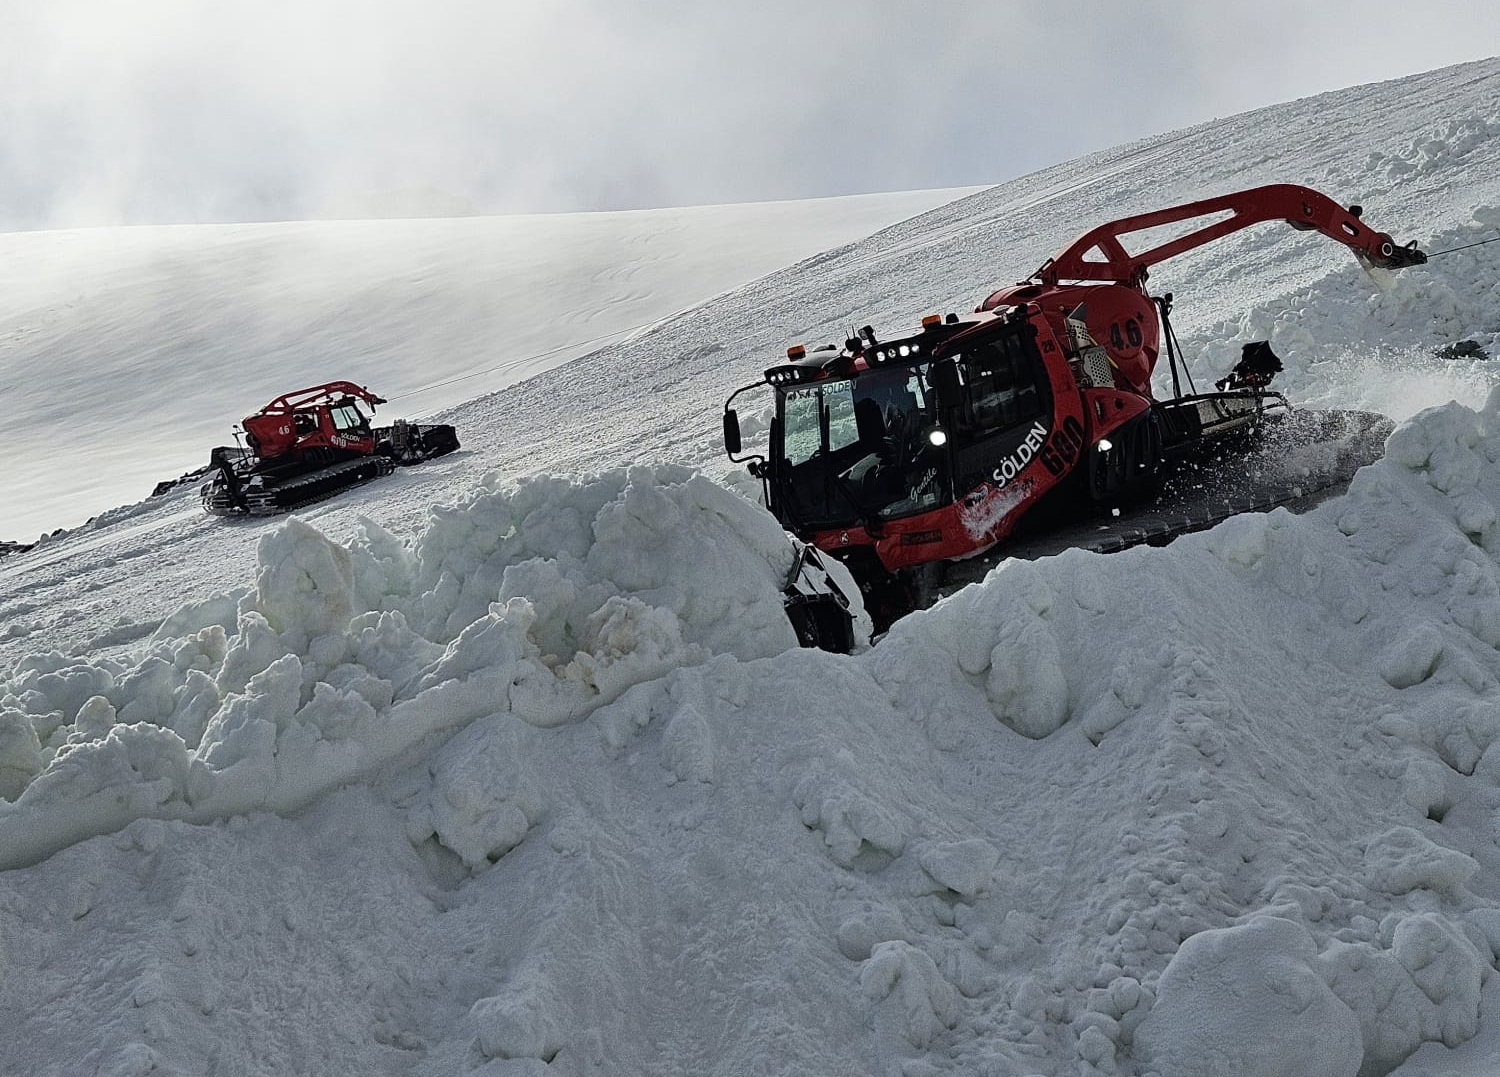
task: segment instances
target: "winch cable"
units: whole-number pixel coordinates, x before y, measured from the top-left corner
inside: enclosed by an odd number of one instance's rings
[[[1429,260],[1435,257],[1460,251],[1496,242],[1500,242],[1500,235],[1489,239],[1483,240],[1438,252],[1429,252],[1426,256]]]

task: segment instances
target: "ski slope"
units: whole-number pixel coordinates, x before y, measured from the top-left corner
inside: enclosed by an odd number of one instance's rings
[[[1119,147],[950,202],[747,283],[591,353],[445,410],[465,449],[281,520],[230,523],[202,516],[190,489],[127,505],[0,563],[0,1010],[0,1072],[494,1074],[1475,1075],[1500,1068],[1500,707],[1500,360],[1439,360],[1433,350],[1462,339],[1499,354],[1500,61],[1491,60],[1277,106]],[[718,448],[721,402],[785,349],[973,304],[1094,223],[1260,182],[1302,182],[1364,207],[1370,224],[1443,255],[1376,286],[1336,244],[1269,224],[1176,259],[1156,271],[1198,383],[1221,376],[1248,340],[1269,338],[1288,367],[1277,383],[1296,403],[1374,408],[1401,421],[1381,460],[1307,515],[1249,514],[1164,548],[1011,562],[849,657],[796,650],[777,593],[791,552]],[[188,306],[176,341],[255,331]],[[364,340],[364,319],[328,316],[323,351]],[[432,278],[434,294],[470,287],[461,264]]]
[[[391,402],[391,417],[417,418],[555,367],[800,258],[864,237],[893,222],[973,191],[957,188],[801,201],[627,212],[467,218],[110,228],[0,235],[0,370],[8,420],[0,432],[0,538],[27,542],[148,494],[158,482],[203,466],[213,445],[229,444],[237,420],[282,393],[340,378],[366,384]]]

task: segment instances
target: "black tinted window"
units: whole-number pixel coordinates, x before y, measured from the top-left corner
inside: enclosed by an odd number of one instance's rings
[[[1031,355],[1016,337],[1007,335],[978,346],[965,356],[961,366],[968,389],[964,418],[967,424],[979,430],[1011,427],[1043,415],[1046,403],[1038,387]]]

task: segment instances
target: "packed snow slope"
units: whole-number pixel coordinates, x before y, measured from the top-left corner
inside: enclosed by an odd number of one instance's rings
[[[127,507],[0,565],[0,1015],[0,1073],[1176,1075],[1477,1076],[1500,1066],[1500,367],[1432,356],[1445,343],[1500,344],[1500,242],[1437,258],[1377,288],[1334,243],[1277,226],[1260,227],[1160,267],[1152,283],[1177,295],[1177,325],[1199,384],[1221,374],[1245,340],[1271,338],[1293,401],[1381,408],[1401,421],[1382,458],[1313,512],[1245,515],[1161,549],[1014,561],[848,657],[796,650],[776,590],[791,556],[781,532],[716,455],[721,400],[794,343],[842,339],[851,325],[908,325],[927,310],[964,309],[1100,221],[1267,181],[1303,182],[1365,207],[1368,222],[1436,252],[1500,236],[1500,61],[1487,61],[1261,110],[1095,155],[973,196],[750,284],[631,339],[451,410],[466,450],[283,520],[230,525],[197,516],[190,490]]]
[[[0,377],[6,416],[0,428],[0,539],[26,541],[149,494],[158,481],[201,467],[213,445],[230,444],[233,424],[282,393],[340,378],[366,384],[392,403],[382,417],[414,419],[556,366],[787,264],[974,191],[961,188],[800,201],[626,212],[472,218],[113,228],[0,235]]]

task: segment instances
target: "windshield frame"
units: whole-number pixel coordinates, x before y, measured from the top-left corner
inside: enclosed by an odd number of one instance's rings
[[[931,439],[939,425],[936,402],[929,377],[930,358],[918,362],[861,370],[847,376],[776,388],[777,441],[771,446],[773,508],[806,529],[878,523],[918,515],[941,507],[952,500],[949,459],[941,439]]]

